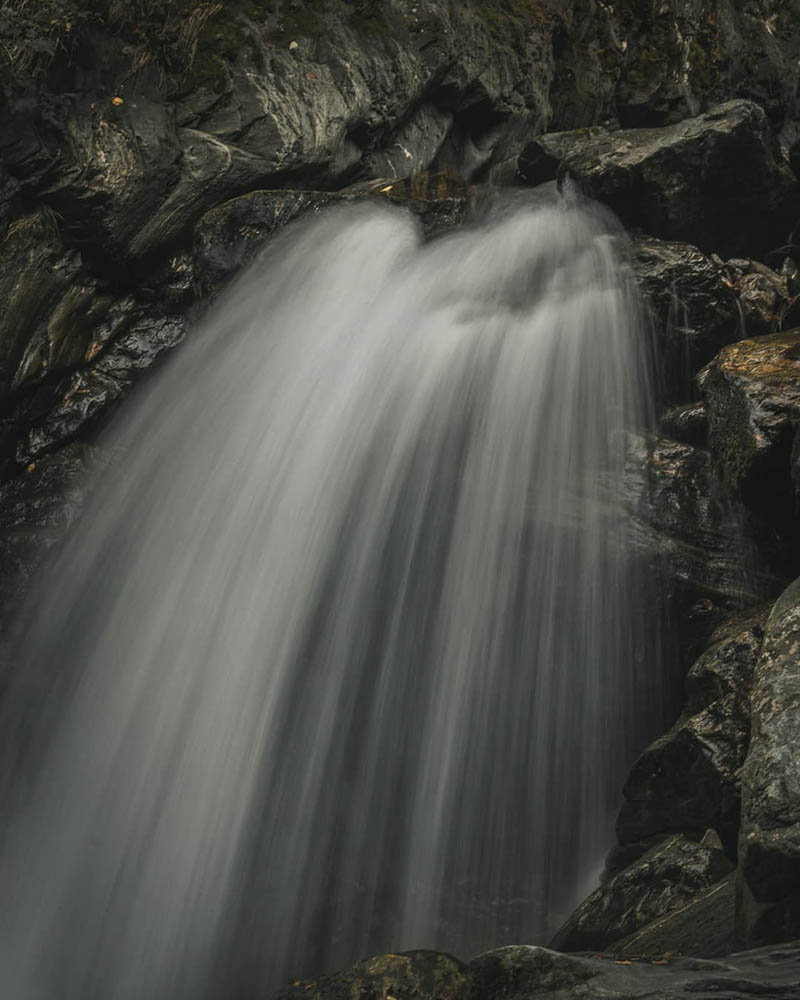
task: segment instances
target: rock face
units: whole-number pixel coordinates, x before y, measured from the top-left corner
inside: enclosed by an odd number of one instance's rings
[[[709,828],[717,831],[728,854],[735,858],[739,825],[740,793],[739,773],[748,747],[750,732],[750,689],[769,608],[765,607],[745,617],[737,631],[713,643],[688,672],[685,710],[673,727],[644,751],[633,767],[623,791],[625,798],[617,823],[617,834],[621,844],[633,844],[655,836],[678,831],[699,837]]]
[[[518,168],[525,182],[535,185],[568,174],[592,197],[609,205],[627,227],[641,227],[648,234],[670,240],[683,240],[727,257],[745,253],[762,254],[783,241],[800,211],[800,192],[793,174],[782,161],[764,110],[750,101],[735,101],[722,104],[700,116],[667,128],[611,131],[602,128],[539,136],[521,154]]]
[[[760,516],[764,525],[763,547],[770,552],[773,563],[791,570],[800,546],[793,491],[791,458],[793,442],[800,414],[800,328],[786,332],[747,340],[726,347],[698,378],[708,402],[709,443],[715,466],[728,486],[740,496],[746,504]]]
[[[715,628],[731,615],[757,603],[780,590],[781,584],[760,557],[745,511],[717,484],[708,451],[661,436],[630,436],[624,502],[629,512],[633,546],[649,561],[653,572],[660,575],[674,618],[671,626],[681,647],[681,661],[688,666],[707,645]]]
[[[683,836],[673,836],[647,852],[633,864],[603,884],[581,904],[555,936],[550,946],[558,951],[607,951],[616,942],[675,910],[697,893],[713,885],[732,871],[733,865],[721,850],[696,843]]]
[[[357,963],[341,973],[321,977],[315,980],[292,981],[287,990],[277,995],[274,1000],[350,1000],[355,996],[367,1000],[385,1000],[390,996],[400,1000],[466,1000],[470,984],[467,967],[456,959],[444,954],[428,951],[417,951],[408,953],[383,955]]]
[[[785,332],[742,341],[726,347],[700,376],[702,389],[708,401],[710,447],[724,479],[733,488],[743,494],[753,493],[765,479],[780,474],[786,481],[789,473],[789,455],[795,427],[800,419],[800,328]]]
[[[404,1000],[506,1000],[588,1000],[595,997],[610,1000],[736,1000],[769,997],[779,1000],[790,1000],[800,995],[800,947],[795,944],[765,948],[717,961],[669,957],[642,961],[564,955],[541,947],[515,946],[489,951],[465,966],[446,955],[415,952],[404,955],[383,956],[358,964],[343,972],[316,980],[297,981],[278,998],[303,998],[307,1000],[350,1000],[357,996],[377,1000],[393,997]],[[425,971],[428,967],[442,970],[443,981],[432,984]]]
[[[429,235],[441,228],[457,225],[467,217],[474,197],[474,190],[454,175],[442,173],[420,174],[409,180],[363,184],[335,192],[305,191],[256,191],[226,202],[202,216],[195,228],[193,247],[193,269],[195,284],[201,294],[210,295],[218,293],[236,273],[240,271],[275,232],[303,213],[367,198],[374,198],[405,207],[420,218],[425,233]]]
[[[772,997],[776,1000],[789,1000],[800,995],[800,948],[794,944],[736,955],[720,961],[664,957],[653,962],[567,956],[541,948],[518,946],[490,952],[474,960],[468,968],[475,995],[488,1000],[523,1000],[534,997],[562,1000],[602,997],[606,1000],[688,1000],[741,1000],[758,997]]]
[[[657,370],[662,398],[672,402],[685,401],[693,395],[692,380],[698,369],[713,359],[722,347],[740,336],[740,316],[734,284],[715,263],[694,245],[640,236],[633,240],[630,255],[631,265],[651,311],[658,354]]]
[[[788,940],[800,937],[800,770],[797,765],[797,749],[800,745],[800,585],[796,581],[777,602],[767,623],[763,646],[755,671],[752,695],[752,740],[742,772],[742,824],[739,844],[741,901],[738,934],[743,943]]]
[[[731,874],[707,889],[696,893],[678,907],[613,945],[613,953],[620,957],[658,957],[675,953],[700,957],[716,957],[729,955],[734,949],[735,899],[735,875]]]

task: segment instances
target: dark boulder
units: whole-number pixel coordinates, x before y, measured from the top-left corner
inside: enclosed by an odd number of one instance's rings
[[[630,129],[613,132],[600,128],[538,136],[520,155],[519,170],[525,182],[534,185],[569,174],[588,195],[609,205],[625,225],[664,239],[687,241],[707,251],[729,256],[745,253],[761,256],[782,241],[800,214],[800,191],[795,177],[783,161],[763,110],[753,102],[738,100],[722,104],[704,114],[662,129]]]
[[[0,407],[6,398],[29,382],[54,372],[64,371],[84,360],[91,349],[96,327],[109,303],[99,292],[97,281],[85,270],[77,253],[64,247],[55,218],[44,209],[15,219],[0,247],[0,300],[4,304],[0,321]]]
[[[768,997],[778,1000],[789,1000],[800,996],[800,944],[794,943],[731,956],[717,961],[668,955],[658,959],[638,961],[613,957],[566,955],[533,946],[515,946],[492,951],[478,957],[468,966],[473,996],[486,1000],[596,1000],[706,1000],[747,1000]]]
[[[707,445],[708,433],[708,420],[707,407],[704,401],[697,402],[670,407],[662,416],[659,423],[659,429],[663,435],[678,442],[701,448]]]
[[[708,403],[709,443],[715,466],[727,485],[739,495],[750,508],[760,515],[769,535],[764,542],[777,565],[795,566],[800,541],[795,520],[791,470],[792,444],[800,417],[800,328],[786,332],[745,340],[724,348],[715,360],[704,369],[698,379]]]
[[[706,889],[699,891],[675,909],[625,938],[614,943],[613,952],[620,957],[633,956],[658,957],[675,953],[700,957],[715,957],[729,955],[734,948],[735,898],[735,875],[732,874]]]
[[[150,315],[130,299],[119,303],[111,310],[112,322],[119,325],[109,346],[91,363],[24,401],[15,415],[18,425],[25,428],[17,444],[16,460],[24,466],[78,436],[90,435],[102,420],[107,419],[115,404],[168,352],[177,346],[186,334],[187,322],[184,317],[173,315]]]
[[[637,0],[614,4],[616,36],[625,43],[625,57],[616,91],[616,102],[621,125],[625,127],[651,126],[679,120],[732,96],[749,97],[764,106],[770,118],[779,128],[793,119],[798,69],[794,55],[798,45],[797,1],[776,5],[758,0],[713,0],[699,4],[693,0]]]
[[[750,524],[741,506],[717,483],[708,451],[664,437],[631,435],[629,441],[623,502],[630,515],[630,538],[633,549],[649,560],[653,571],[662,579],[665,600],[673,615],[673,628],[681,647],[680,660],[688,667],[706,646],[714,629],[732,614],[766,599],[780,590],[782,582],[771,573],[759,555]]]
[[[277,994],[273,1000],[352,1000],[355,996],[361,1000],[387,1000],[390,996],[396,1000],[467,1000],[469,985],[467,966],[447,955],[430,951],[414,951],[408,953],[383,955],[359,962],[339,973],[291,982],[287,989]]]
[[[668,401],[683,402],[692,398],[694,374],[715,356],[722,346],[740,338],[740,317],[734,284],[723,270],[695,246],[641,236],[632,241],[629,258],[631,266],[650,310],[654,327],[660,395]]]
[[[741,903],[738,915],[738,935],[741,942],[749,945],[800,938],[800,770],[797,765],[797,752],[800,742],[800,585],[796,581],[784,593],[776,604],[767,623],[763,646],[755,670],[752,694],[752,740],[742,772],[742,819],[739,846],[740,861],[739,880]]]
[[[193,268],[197,288],[202,295],[215,295],[264,246],[268,239],[292,220],[309,211],[318,211],[327,206],[371,199],[376,199],[404,206],[420,218],[424,232],[428,234],[464,221],[472,204],[473,192],[469,185],[448,173],[430,173],[403,180],[371,182],[347,188],[339,192],[278,190],[255,191],[224,203],[203,216],[195,227],[193,247]]]
[[[130,254],[133,241],[150,224],[153,215],[181,176],[181,161],[186,157],[175,130],[174,111],[160,102],[141,95],[116,105],[110,95],[81,97],[75,100],[57,131],[55,122],[51,121],[43,139],[53,166],[42,184],[35,184],[37,194],[62,217],[71,242],[87,249],[102,264],[102,253],[125,257]]]
[[[672,728],[649,746],[637,760],[623,789],[625,798],[617,823],[617,836],[623,845],[670,832],[683,832],[699,838],[709,827],[719,832],[724,848],[735,858],[740,806],[739,772],[744,760],[750,736],[750,686],[769,608],[763,606],[755,613],[739,618],[740,630],[712,644],[690,669],[687,678],[687,697],[684,712]]]
[[[733,865],[721,850],[699,844],[683,836],[673,836],[650,850],[631,865],[604,883],[581,904],[557,933],[550,946],[559,951],[593,951],[608,950],[614,943],[678,908],[696,893],[713,885],[732,871]]]

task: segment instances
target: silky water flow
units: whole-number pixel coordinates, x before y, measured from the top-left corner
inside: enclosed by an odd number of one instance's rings
[[[621,507],[610,500],[623,472],[623,431],[645,419],[648,365],[635,292],[617,257],[618,230],[599,211],[561,199],[542,205],[517,201],[456,232],[425,243],[413,218],[390,207],[349,206],[290,227],[225,295],[178,354],[124,412],[103,444],[106,459],[85,514],[31,602],[4,701],[4,823],[0,853],[0,994],[10,1000],[190,1000],[265,996],[291,976],[312,975],[388,949],[435,948],[467,957],[493,945],[544,941],[602,865],[623,775],[656,699],[654,626],[646,619],[647,575],[628,550]]]

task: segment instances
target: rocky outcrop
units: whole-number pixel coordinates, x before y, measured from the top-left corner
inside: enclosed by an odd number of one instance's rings
[[[727,102],[701,115],[663,129],[628,129],[614,132],[601,128],[543,135],[529,144],[519,157],[519,173],[531,185],[570,175],[588,195],[610,206],[627,227],[641,228],[649,235],[692,243],[701,249],[727,256],[765,253],[783,241],[800,211],[800,191],[795,178],[782,159],[763,109],[750,101]]]
[[[708,888],[694,894],[676,908],[625,938],[613,943],[613,953],[620,957],[660,957],[670,953],[700,957],[716,957],[729,955],[734,949],[735,899],[735,875],[731,874]]]
[[[795,428],[800,418],[800,328],[772,335],[745,340],[726,347],[700,376],[702,390],[708,401],[710,447],[721,474],[729,486],[744,496],[754,497],[766,480],[779,476],[788,484],[790,451]]]
[[[338,192],[304,191],[256,191],[231,200],[206,213],[195,226],[192,255],[195,286],[201,295],[215,295],[251,260],[275,232],[305,212],[372,198],[407,208],[419,218],[426,236],[466,220],[474,197],[474,190],[454,174],[440,172],[417,175],[409,180],[385,181],[356,185]]]
[[[558,951],[607,951],[616,942],[675,910],[695,894],[712,886],[731,872],[733,864],[720,849],[695,842],[684,836],[673,836],[651,849],[635,862],[603,884],[581,904],[555,936],[550,946]]]
[[[322,979],[295,981],[288,992],[279,994],[280,1000],[302,997],[306,1000],[348,1000],[357,995],[369,1000],[383,1000],[387,997],[408,1000],[523,1000],[538,997],[551,1000],[583,1000],[592,996],[612,1000],[721,1000],[752,1000],[765,997],[786,1000],[800,995],[800,946],[795,944],[766,948],[715,961],[675,957],[671,955],[641,961],[593,956],[564,955],[541,947],[514,946],[488,952],[464,965],[443,954],[413,952],[406,955],[384,955]],[[445,970],[445,981],[433,989],[426,978],[421,985],[417,970],[419,962]]]
[[[728,854],[735,859],[741,794],[739,774],[750,739],[750,690],[769,606],[739,618],[740,629],[716,640],[691,668],[687,678],[687,694],[684,712],[672,728],[645,750],[633,767],[624,788],[625,801],[616,824],[620,844],[634,844],[656,836],[678,831],[699,837],[709,828],[717,831]]]
[[[407,953],[383,955],[357,963],[341,973],[321,977],[314,980],[295,980],[286,991],[278,994],[273,1000],[308,1000],[312,997],[322,1000],[345,1000],[357,996],[365,1000],[385,1000],[389,995],[399,1000],[465,1000],[469,989],[468,967],[451,956],[430,951],[416,951]]]
[[[761,547],[778,571],[791,574],[796,565],[800,545],[792,477],[792,447],[800,415],[800,330],[795,330],[747,340],[726,347],[699,376],[699,383],[708,403],[709,444],[715,467],[729,489],[735,492],[760,519]]]
[[[665,241],[641,235],[633,240],[630,249],[630,264],[649,307],[653,323],[657,353],[656,369],[661,399],[683,403],[693,395],[693,375],[717,354],[720,349],[740,337],[740,316],[735,287],[718,265],[696,247],[686,243]]]
[[[767,623],[763,646],[755,671],[752,694],[752,740],[742,772],[742,823],[739,843],[741,903],[738,916],[738,936],[744,944],[800,938],[800,771],[797,765],[797,750],[800,744],[800,584],[796,581],[778,600]]]
[[[729,616],[755,604],[780,590],[780,581],[761,558],[745,511],[724,490],[715,479],[708,451],[664,436],[630,436],[627,456],[624,503],[630,517],[631,542],[660,577],[673,617],[672,628],[681,648],[680,660],[688,666],[707,645],[714,630]]]
[[[671,407],[664,413],[659,422],[659,429],[664,436],[680,443],[702,448],[707,446],[708,434],[708,421],[707,406],[703,400]]]

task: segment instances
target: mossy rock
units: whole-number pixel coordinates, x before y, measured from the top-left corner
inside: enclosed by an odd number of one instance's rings
[[[402,954],[389,954],[376,957],[355,964],[342,972],[313,979],[292,981],[286,991],[279,994],[274,1000],[465,1000],[470,982],[466,967],[456,959],[444,954],[431,951],[415,951]]]

